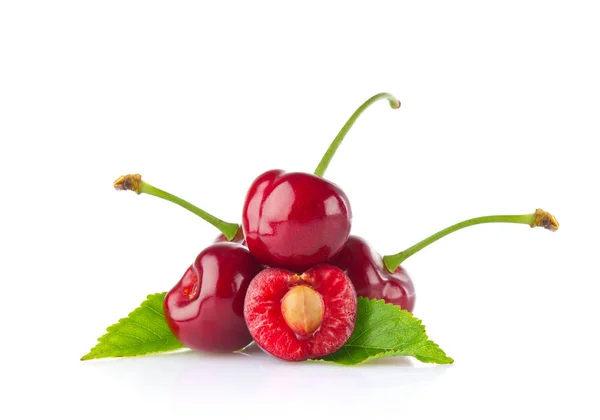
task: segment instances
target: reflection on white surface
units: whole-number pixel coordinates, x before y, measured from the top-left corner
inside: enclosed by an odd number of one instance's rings
[[[281,361],[263,353],[257,346],[251,346],[242,353],[223,355],[201,354],[189,351],[127,359],[98,360],[81,366],[89,380],[91,371],[102,376],[101,381],[112,389],[123,387],[134,393],[143,393],[145,399],[154,401],[162,406],[167,404],[182,408],[192,403],[197,404],[208,403],[213,404],[212,408],[223,404],[225,410],[235,409],[251,402],[256,409],[258,401],[270,402],[272,408],[294,403],[299,397],[303,400],[309,399],[312,406],[332,410],[343,400],[351,404],[357,403],[376,393],[386,400],[401,404],[415,393],[430,385],[450,367],[444,366],[425,365],[407,358],[383,359],[356,367],[340,366],[328,363],[312,362],[294,363]]]
[[[338,389],[376,388],[384,384],[389,388],[392,377],[394,386],[407,386],[414,390],[416,383],[432,381],[446,370],[445,366],[424,365],[409,358],[402,357],[376,360],[363,365],[352,367],[341,366],[329,363],[313,362],[294,363],[279,360],[264,353],[256,346],[251,346],[243,352],[223,355],[208,354],[186,351],[135,358],[102,360],[89,363],[91,369],[96,369],[109,376],[115,375],[119,381],[128,380],[132,385],[142,387],[151,382],[156,382],[155,377],[160,377],[161,387],[168,388],[180,388],[188,392],[198,392],[219,393],[226,389],[238,388],[245,393],[267,391],[271,393],[287,393],[287,386],[292,382],[295,389],[309,388],[314,392],[320,389],[329,390],[334,383]]]

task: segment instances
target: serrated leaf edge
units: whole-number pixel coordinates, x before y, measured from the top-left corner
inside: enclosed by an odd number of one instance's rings
[[[391,349],[386,349],[379,353],[370,356],[363,360],[356,363],[343,363],[335,360],[317,359],[309,359],[309,361],[318,362],[331,363],[344,366],[357,366],[370,361],[390,357],[413,357],[424,363],[446,364],[450,364],[454,363],[454,359],[446,355],[445,351],[441,349],[439,345],[430,339],[425,330],[425,326],[420,318],[415,317],[414,314],[395,305],[386,302],[383,299],[369,298],[358,296],[359,301],[381,303],[387,307],[391,307],[399,312],[402,312],[408,314],[410,318],[416,321],[418,326],[422,328],[426,338],[426,340],[420,348],[427,346],[431,346],[440,350],[444,357],[443,361],[435,362],[423,360],[415,352],[415,356],[403,354],[402,351]],[[377,347],[355,346],[353,347],[377,349]],[[344,348],[347,344],[344,344],[338,351]]]
[[[156,313],[155,309],[148,306],[148,300],[157,296],[161,296],[163,300],[167,293],[168,292],[160,292],[147,295],[145,300],[137,307],[130,312],[126,317],[120,318],[117,322],[112,324],[106,328],[106,333],[97,339],[97,343],[88,353],[81,357],[80,361],[84,361],[110,357],[132,357],[167,352],[173,351],[183,347],[174,336],[161,338],[156,340],[140,343],[139,347],[146,344],[156,343],[161,341],[165,341],[165,345],[171,338],[174,343],[178,343],[179,347],[170,348],[167,350],[150,351],[124,356],[113,356],[107,355],[108,351],[100,351],[96,350],[105,338],[106,338],[112,334],[121,334],[114,331],[120,325],[126,322],[131,322],[130,318],[134,313],[142,308],[150,309]],[[147,329],[145,326],[134,323],[135,324]],[[130,348],[134,348],[137,346],[133,346]]]

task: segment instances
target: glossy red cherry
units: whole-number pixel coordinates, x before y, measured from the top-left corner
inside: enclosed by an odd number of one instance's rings
[[[262,174],[252,183],[244,202],[242,222],[244,234],[248,248],[258,261],[266,265],[281,267],[299,272],[328,260],[342,248],[350,232],[352,215],[349,201],[344,192],[333,183],[312,174],[295,172],[287,173],[281,170],[272,170]]]
[[[350,232],[352,215],[348,198],[338,186],[321,178],[324,174],[335,153],[348,132],[358,118],[369,106],[380,100],[387,100],[393,109],[400,108],[400,102],[389,93],[380,93],[368,99],[353,113],[334,139],[319,163],[313,175],[305,173],[287,173],[281,170],[271,170],[260,175],[252,184],[247,194],[243,211],[242,224],[248,247],[254,256],[263,264],[281,267],[299,272],[325,262],[339,251],[347,239]]]
[[[351,282],[341,269],[331,265],[320,265],[311,269],[300,275],[280,268],[267,268],[254,278],[246,295],[244,311],[248,327],[256,343],[265,351],[281,359],[292,361],[298,361],[326,356],[338,350],[348,339],[354,330],[357,310],[357,297]]]
[[[412,313],[415,303],[415,293],[413,283],[405,270],[400,266],[392,273],[387,270],[380,255],[376,253],[364,239],[357,236],[351,235],[342,249],[330,262],[344,271],[353,283],[358,296],[373,299],[382,299],[387,302],[398,306]]]
[[[244,319],[244,299],[250,282],[263,268],[242,245],[228,242],[212,244],[198,255],[195,261],[187,270],[181,279],[165,297],[164,310],[167,323],[172,332],[183,345],[194,350],[210,352],[230,352],[238,350],[249,344],[252,340]]]

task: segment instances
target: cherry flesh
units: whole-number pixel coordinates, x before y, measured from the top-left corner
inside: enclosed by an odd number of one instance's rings
[[[320,265],[309,270],[300,275],[290,271],[278,268],[267,268],[255,277],[247,291],[244,308],[246,323],[256,343],[266,352],[284,360],[297,361],[322,357],[334,352],[344,345],[354,330],[357,310],[357,297],[352,283],[343,271],[333,265]]]
[[[168,326],[176,337],[184,346],[198,351],[213,352],[232,352],[240,349],[251,343],[252,339],[244,319],[244,301],[246,292],[251,281],[263,268],[252,256],[246,248],[236,243],[224,242],[211,245],[201,252],[176,285],[166,295],[164,303],[164,311]]]
[[[312,174],[295,172],[287,173],[281,170],[271,170],[260,175],[252,184],[247,194],[243,209],[242,224],[247,246],[254,257],[263,264],[300,272],[327,261],[342,248],[350,232],[352,215],[349,201],[346,195],[337,185]]]
[[[413,283],[406,271],[399,265],[393,273],[387,270],[380,255],[376,253],[364,239],[357,236],[351,235],[342,249],[330,262],[344,271],[352,281],[358,295],[370,299],[382,299],[386,302],[396,305],[405,310],[412,312],[415,304],[415,293]]]

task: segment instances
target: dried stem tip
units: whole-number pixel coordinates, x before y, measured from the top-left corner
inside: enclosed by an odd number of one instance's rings
[[[135,191],[138,195],[142,193],[141,192],[142,179],[140,174],[131,174],[127,175],[124,175],[120,177],[115,181],[113,185],[116,190],[126,190]]]
[[[547,212],[541,209],[536,209],[536,210],[533,216],[533,219],[530,225],[532,227],[543,227],[551,231],[555,231],[559,228],[559,224],[554,216]]]

